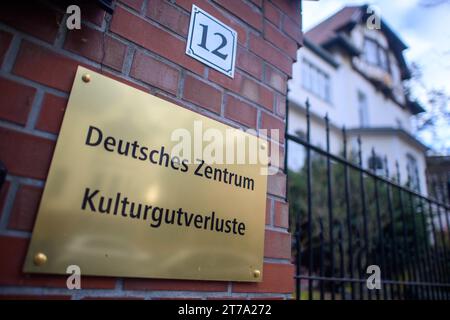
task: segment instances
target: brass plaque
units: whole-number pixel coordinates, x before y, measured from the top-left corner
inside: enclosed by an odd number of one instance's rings
[[[224,134],[229,129],[239,138],[254,142],[267,153],[266,141],[203,116],[84,68],[78,67],[40,205],[24,267],[24,272],[39,273],[66,274],[67,266],[78,265],[82,275],[209,280],[260,281],[262,277],[267,176],[260,173],[262,169],[267,169],[267,164],[253,163],[212,164],[203,162],[203,152],[197,160],[191,155],[173,156],[170,151],[182,141],[171,137],[177,129],[192,135],[192,144],[198,144],[198,125],[205,133],[209,128]],[[223,153],[227,154],[230,141],[223,142]],[[204,139],[199,147],[206,149],[211,142]],[[248,147],[245,155],[250,156]]]

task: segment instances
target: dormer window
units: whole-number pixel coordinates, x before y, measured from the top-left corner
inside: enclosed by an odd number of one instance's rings
[[[387,52],[388,51],[379,44],[379,43],[374,40],[369,38],[365,38],[364,45],[364,59],[367,63],[378,67],[387,72],[389,72],[389,62]]]

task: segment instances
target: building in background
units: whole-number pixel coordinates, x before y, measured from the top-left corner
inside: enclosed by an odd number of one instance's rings
[[[427,148],[415,138],[411,120],[413,116],[424,111],[418,103],[411,101],[405,91],[403,81],[410,78],[410,73],[402,53],[407,47],[396,33],[381,19],[379,29],[366,26],[368,5],[345,7],[307,32],[304,38],[304,47],[297,52],[297,61],[293,66],[293,77],[288,84],[289,116],[288,129],[289,133],[302,136],[306,134],[305,101],[309,98],[311,115],[311,142],[324,148],[326,143],[326,132],[323,118],[327,113],[330,120],[330,149],[332,153],[338,154],[343,151],[342,126],[347,128],[349,148],[355,152],[357,145],[357,138],[361,135],[363,167],[374,169],[380,174],[385,174],[384,156],[388,159],[389,172],[391,177],[396,174],[395,162],[398,161],[401,179],[401,183],[411,182],[411,187],[426,194],[426,162],[425,153]],[[296,171],[302,166],[304,158],[301,148],[294,145],[289,150],[289,166]],[[372,147],[375,151],[375,157],[372,156]]]

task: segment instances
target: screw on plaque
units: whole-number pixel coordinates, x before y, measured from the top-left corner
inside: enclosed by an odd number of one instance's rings
[[[44,253],[40,252],[34,256],[34,257],[33,261],[36,266],[40,266],[44,265],[47,261],[47,257]]]
[[[82,77],[83,82],[87,83],[90,82],[91,78],[92,77],[88,74],[84,74]]]

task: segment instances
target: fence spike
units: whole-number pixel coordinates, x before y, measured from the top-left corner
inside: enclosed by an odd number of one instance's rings
[[[359,162],[359,166],[362,167],[362,144],[361,137],[359,134],[357,139],[358,145],[358,154]]]
[[[387,179],[389,179],[389,175],[388,160],[386,154],[384,157],[385,173]]]
[[[326,113],[325,117],[326,131],[326,148],[327,152],[330,152],[330,144],[329,123],[328,113]]]
[[[310,106],[309,99],[308,97],[305,103],[306,105],[306,113],[307,131],[307,141],[309,144],[310,140]]]
[[[408,162],[406,166],[407,172],[407,186],[412,189],[411,179],[410,170],[410,166]]]
[[[342,128],[343,144],[343,153],[344,159],[347,159],[347,142],[346,129],[345,124]]]
[[[396,172],[397,182],[400,186],[400,173],[398,160],[396,160],[395,162]]]
[[[375,149],[372,145],[371,152],[372,157],[371,161],[372,161],[371,163],[373,172],[376,173],[376,163],[375,158],[376,156]]]
[[[418,193],[421,193],[420,180],[419,175],[418,168],[416,165],[415,170],[415,171],[417,182],[416,180],[417,186]]]

